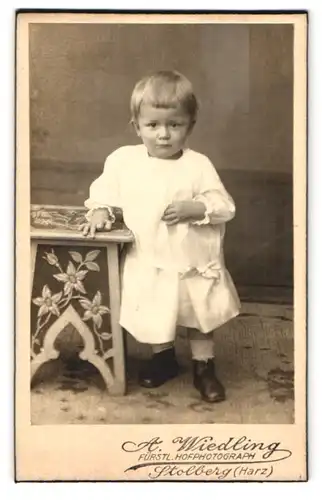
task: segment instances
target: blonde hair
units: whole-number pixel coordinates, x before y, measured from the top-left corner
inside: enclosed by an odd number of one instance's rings
[[[191,82],[183,75],[176,71],[159,71],[142,79],[135,85],[131,98],[131,107],[132,121],[137,122],[142,104],[148,104],[158,108],[175,108],[179,106],[188,114],[192,124],[196,121],[198,109],[198,103]]]

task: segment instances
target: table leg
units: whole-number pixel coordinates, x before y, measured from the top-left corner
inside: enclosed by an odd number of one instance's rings
[[[30,264],[31,276],[30,293],[30,297],[32,297],[32,292],[34,276],[36,259],[37,253],[37,249],[38,245],[37,242],[33,241],[31,241],[31,255],[30,253],[31,260]]]
[[[107,253],[108,275],[110,299],[111,322],[111,326],[113,338],[113,346],[114,356],[113,360],[114,366],[114,373],[115,381],[113,385],[110,389],[111,393],[121,395],[126,393],[126,380],[125,359],[123,333],[122,329],[119,323],[120,313],[121,292],[120,289],[120,277],[118,251],[118,247],[117,243],[109,243],[107,246]]]

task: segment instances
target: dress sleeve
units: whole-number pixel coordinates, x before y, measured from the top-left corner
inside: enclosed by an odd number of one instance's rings
[[[207,157],[203,157],[203,160],[200,165],[200,175],[197,187],[197,193],[194,198],[195,201],[200,201],[204,203],[206,207],[205,216],[203,220],[194,222],[195,225],[212,224],[218,224],[227,222],[235,217],[235,204],[232,198],[225,188],[218,174],[213,165]]]
[[[89,197],[84,204],[88,209],[92,210],[97,208],[116,207],[121,208],[120,192],[119,185],[119,171],[121,167],[120,156],[120,150],[117,150],[110,155],[109,155],[105,161],[104,168],[102,174],[96,179],[92,183],[89,190]]]

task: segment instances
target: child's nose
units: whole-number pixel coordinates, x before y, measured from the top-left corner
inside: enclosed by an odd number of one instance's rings
[[[169,133],[169,128],[165,126],[163,126],[159,128],[159,138],[168,138],[170,134]]]

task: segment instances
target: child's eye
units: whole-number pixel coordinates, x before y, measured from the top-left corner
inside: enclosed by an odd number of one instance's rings
[[[156,128],[157,124],[154,122],[152,122],[148,124],[149,129],[150,128],[154,128],[152,129]]]

